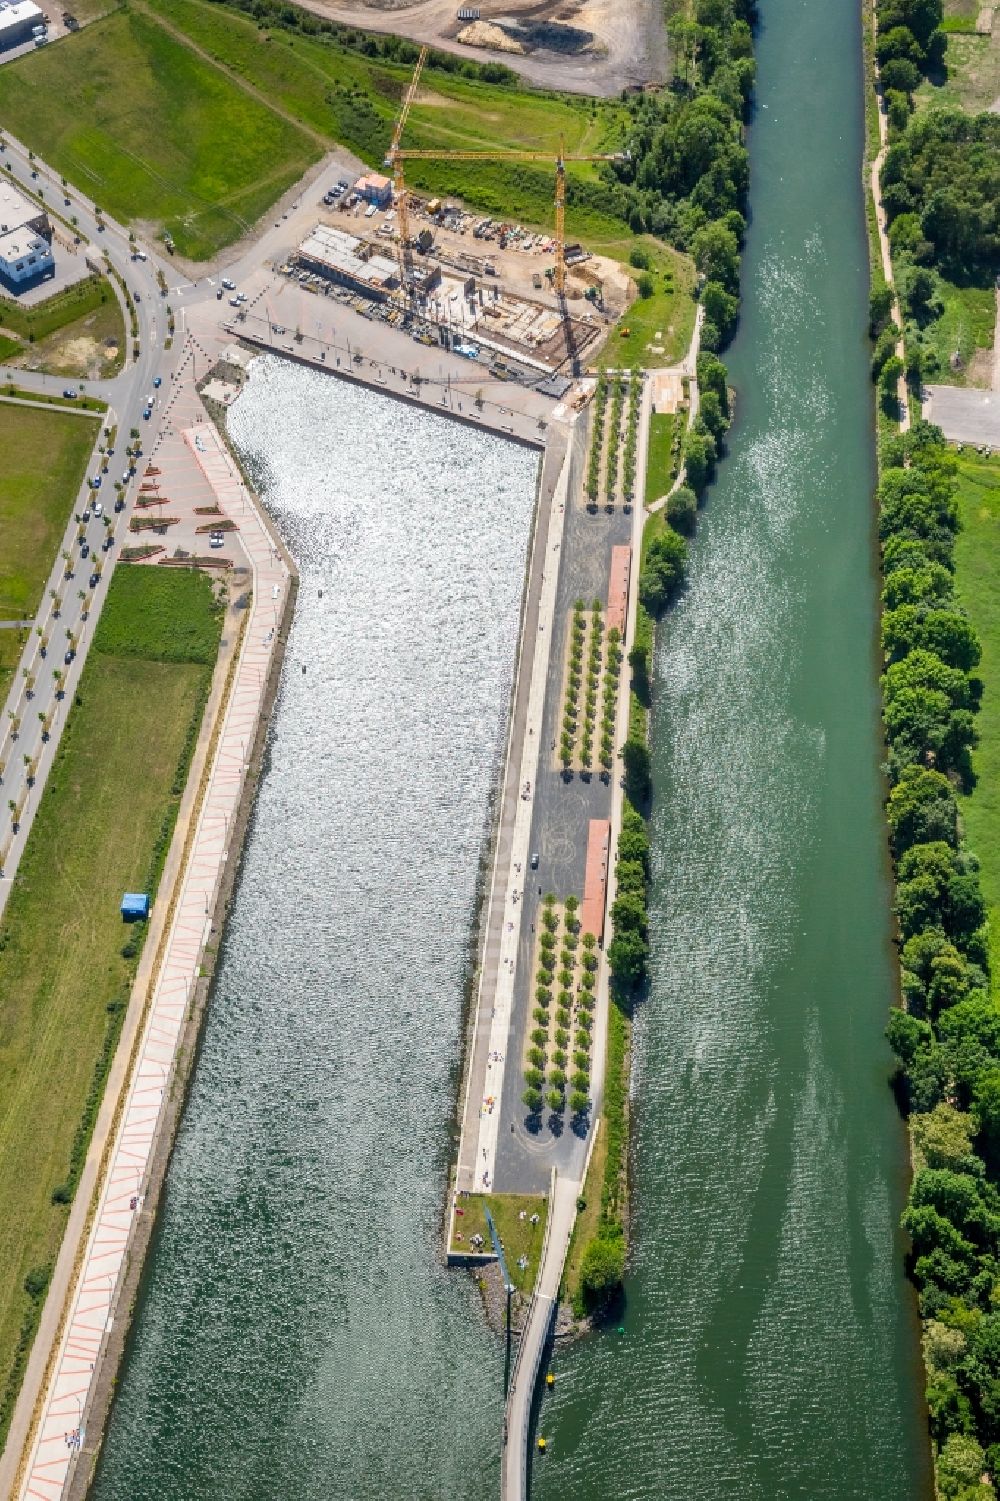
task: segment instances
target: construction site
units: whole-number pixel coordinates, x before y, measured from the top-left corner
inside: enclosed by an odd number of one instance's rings
[[[311,291],[353,301],[356,311],[406,328],[418,342],[437,343],[504,376],[576,375],[593,356],[606,331],[628,305],[629,280],[616,262],[592,255],[565,235],[566,162],[611,160],[604,156],[527,151],[505,152],[406,150],[402,140],[428,49],[422,49],[396,124],[385,165],[390,176],[369,172],[352,184],[344,179],[324,195],[316,224],[278,269]],[[446,161],[526,161],[551,164],[553,175],[554,231],[550,234],[474,215],[455,203],[432,197],[417,197],[405,185],[405,163],[412,158]]]

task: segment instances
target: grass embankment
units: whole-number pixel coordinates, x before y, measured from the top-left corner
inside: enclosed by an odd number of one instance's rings
[[[930,382],[988,387],[992,384],[992,357],[996,316],[996,294],[992,285],[959,285],[939,274],[934,278],[942,312],[923,329],[926,377]],[[950,359],[956,352],[961,358],[957,369],[951,368]]]
[[[0,1222],[0,1440],[6,1429],[51,1268],[57,1253],[132,984],[146,925],[123,927],[118,907],[124,889],[155,890],[168,846],[218,649],[220,621],[210,582],[197,573],[117,568],[57,757],[37,814],[0,932]]]
[[[680,457],[679,449],[675,449],[675,438],[681,418],[679,414],[651,413],[648,445],[644,504],[649,505],[666,494],[676,477]]]
[[[980,859],[980,881],[989,912],[992,990],[995,996],[1000,992],[1000,597],[997,592],[997,579],[1000,575],[1000,458],[967,450],[958,456],[957,495],[961,525],[955,547],[957,595],[980,639],[983,655],[977,672],[983,682],[983,695],[977,720],[978,742],[972,757],[977,784],[971,794],[961,800],[960,809],[970,847]]]
[[[645,235],[640,243],[649,261],[648,273],[653,281],[653,295],[637,298],[612,331],[598,358],[598,367],[604,369],[629,368],[638,364],[650,367],[673,365],[687,352],[693,332],[696,310],[694,263],[688,257]],[[596,239],[591,247],[625,259],[628,253],[627,241],[603,242]],[[633,278],[641,273],[633,270]]]
[[[487,1253],[492,1252],[492,1243],[485,1213],[487,1206],[493,1218],[504,1252],[511,1280],[521,1293],[531,1294],[538,1271],[548,1212],[548,1198],[542,1195],[484,1194],[465,1194],[460,1197],[451,1250],[460,1255],[470,1254],[474,1235],[482,1236],[484,1243],[482,1250]],[[538,1215],[538,1223],[532,1224],[533,1215]],[[526,1263],[523,1267],[519,1264],[523,1257]]]
[[[0,402],[0,621],[31,619],[37,613],[42,593],[98,433],[98,424],[73,416]],[[0,704],[5,698],[25,640],[25,631],[4,629],[0,631]]]
[[[7,297],[0,297],[0,361],[16,365],[26,364],[45,373],[85,379],[107,378],[119,372],[124,362],[125,331],[120,306],[106,277],[92,275],[32,306],[22,306]]]

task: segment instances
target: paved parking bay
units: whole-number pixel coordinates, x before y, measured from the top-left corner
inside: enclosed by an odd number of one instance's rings
[[[923,408],[923,417],[940,426],[948,440],[1000,449],[1000,393],[980,389],[941,385],[927,386]]]

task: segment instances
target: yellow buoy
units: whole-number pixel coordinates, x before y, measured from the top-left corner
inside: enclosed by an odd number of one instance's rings
[[[555,1383],[555,1378],[553,1372],[548,1372],[546,1378],[546,1384],[548,1388],[552,1388]]]
[[[537,1446],[540,1452],[544,1452],[547,1446],[547,1442],[545,1438],[540,1436],[537,1441]]]

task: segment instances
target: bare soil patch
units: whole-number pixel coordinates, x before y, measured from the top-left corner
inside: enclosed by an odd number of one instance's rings
[[[481,62],[492,54],[532,82],[547,88],[611,97],[624,90],[664,81],[667,61],[665,28],[660,0],[518,0],[481,0],[479,21],[465,26],[458,21],[456,0],[349,0],[303,0],[306,9],[344,24],[398,34]],[[523,53],[511,49],[511,41],[523,48]]]

